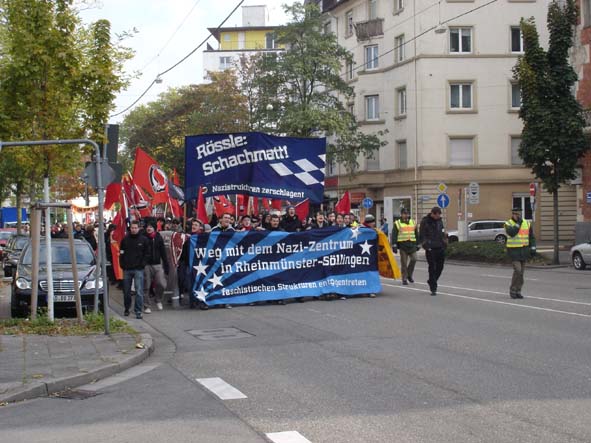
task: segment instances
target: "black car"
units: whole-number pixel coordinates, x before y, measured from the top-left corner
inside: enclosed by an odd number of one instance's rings
[[[75,296],[69,245],[67,239],[52,239],[51,247],[55,312],[75,314]],[[89,244],[84,240],[75,239],[74,244],[76,256],[78,276],[78,284],[81,296],[83,313],[94,310],[96,276],[95,272],[101,272],[97,269],[95,256]],[[11,312],[13,317],[28,316],[31,296],[31,274],[32,250],[30,242],[23,251],[18,263],[12,284],[11,299]],[[38,307],[47,307],[47,283],[46,252],[45,242],[42,238],[39,257],[40,262],[39,273]],[[103,282],[100,277],[98,281],[99,293],[99,310],[103,310],[102,302],[103,298]]]
[[[13,276],[15,270],[22,251],[29,242],[31,238],[27,235],[13,235],[9,240],[3,252],[3,258],[2,256],[3,264],[4,276],[9,277]]]

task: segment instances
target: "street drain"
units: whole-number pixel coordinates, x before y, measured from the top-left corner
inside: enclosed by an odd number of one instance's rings
[[[191,330],[185,331],[196,338],[200,340],[207,341],[224,340],[255,337],[254,335],[247,332],[234,327],[229,327],[225,328],[208,329],[200,330]]]
[[[50,397],[59,398],[77,400],[82,400],[99,395],[99,393],[91,391],[81,390],[73,390],[67,389],[67,390],[56,392],[50,395],[52,396]]]

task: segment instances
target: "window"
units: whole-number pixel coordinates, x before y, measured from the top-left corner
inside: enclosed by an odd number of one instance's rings
[[[368,0],[368,20],[372,20],[377,18],[377,0]]]
[[[408,168],[407,151],[407,145],[406,140],[402,141],[397,142],[398,152],[398,161],[399,169],[404,169]]]
[[[405,38],[404,34],[403,34],[396,37],[394,42],[395,46],[395,61],[396,63],[401,62],[405,59]]]
[[[519,153],[519,149],[521,142],[521,138],[519,137],[511,137],[511,165],[518,166],[524,165],[523,164],[523,160],[520,158]]]
[[[403,0],[394,0],[394,13],[399,13],[404,9],[404,5],[405,1]]]
[[[230,68],[232,65],[232,58],[229,56],[221,56],[223,57],[219,57],[219,68],[220,70],[224,70]]]
[[[328,176],[332,176],[337,174],[337,164],[335,159],[332,159],[326,163],[326,175]]]
[[[520,85],[516,83],[511,83],[511,108],[514,109],[519,109],[521,106],[521,94]]]
[[[461,166],[474,165],[473,138],[451,138],[450,141],[450,155],[449,166]]]
[[[355,116],[354,108],[354,104],[353,103],[349,103],[347,107],[348,112],[352,115]]]
[[[379,120],[379,95],[371,95],[365,97],[366,119],[367,121],[374,120]]]
[[[231,35],[229,34],[224,34],[223,39],[225,41],[231,41]]]
[[[472,41],[471,28],[467,27],[468,28],[450,28],[450,53],[472,53]]]
[[[352,35],[353,35],[354,29],[353,14],[353,10],[349,11],[345,14],[345,36],[348,37]]]
[[[582,8],[581,17],[582,15],[583,23],[584,27],[588,27],[591,26],[591,0],[582,0],[581,4]]]
[[[400,117],[401,116],[406,116],[407,108],[407,100],[406,87],[404,87],[397,89],[397,91],[396,116]]]
[[[511,26],[511,53],[524,53],[523,38],[521,30],[519,26]]]
[[[450,109],[453,110],[472,109],[472,83],[450,83]]]
[[[371,45],[365,47],[365,69],[367,70],[374,69],[378,68],[378,45]]]
[[[367,171],[372,171],[379,170],[380,168],[380,164],[379,160],[380,150],[378,149],[374,151],[371,153],[372,157],[367,157],[366,160],[366,167]]]
[[[354,71],[353,68],[353,62],[351,61],[347,61],[346,66],[346,72],[347,80],[352,80],[353,78]]]
[[[329,21],[325,23],[324,24],[323,28],[323,32],[326,36],[327,35],[331,33],[331,22]]]
[[[531,201],[529,196],[524,195],[522,196],[514,194],[513,197],[513,207],[520,207],[522,210],[522,215],[523,213],[526,220],[531,220],[532,218]]]
[[[266,40],[266,49],[275,49],[275,33],[271,32],[265,34]]]

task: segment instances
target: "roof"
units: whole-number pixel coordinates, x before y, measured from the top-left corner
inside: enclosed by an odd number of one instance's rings
[[[220,39],[219,37],[222,32],[229,32],[252,31],[266,31],[264,30],[272,31],[281,27],[279,26],[251,26],[247,27],[237,27],[215,28],[208,28],[208,30],[220,43]]]

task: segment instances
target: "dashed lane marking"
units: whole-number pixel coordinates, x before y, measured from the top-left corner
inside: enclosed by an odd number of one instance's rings
[[[558,313],[587,318],[591,318],[591,315],[585,314],[576,313],[572,312],[539,307],[535,306],[527,305],[515,302],[506,302],[497,300],[493,300],[467,296],[456,294],[438,291],[437,294],[440,295],[446,295],[452,297],[467,299],[489,303],[492,303],[506,305],[514,307],[551,312]],[[399,288],[407,290],[423,292],[430,292],[427,290],[387,284],[383,285],[388,286]]]
[[[267,433],[266,435],[272,442],[277,443],[312,443],[297,431],[285,431],[283,432]]]
[[[195,380],[218,397],[223,400],[244,399],[248,397],[222,379],[218,377],[214,377],[212,378],[200,378]]]

